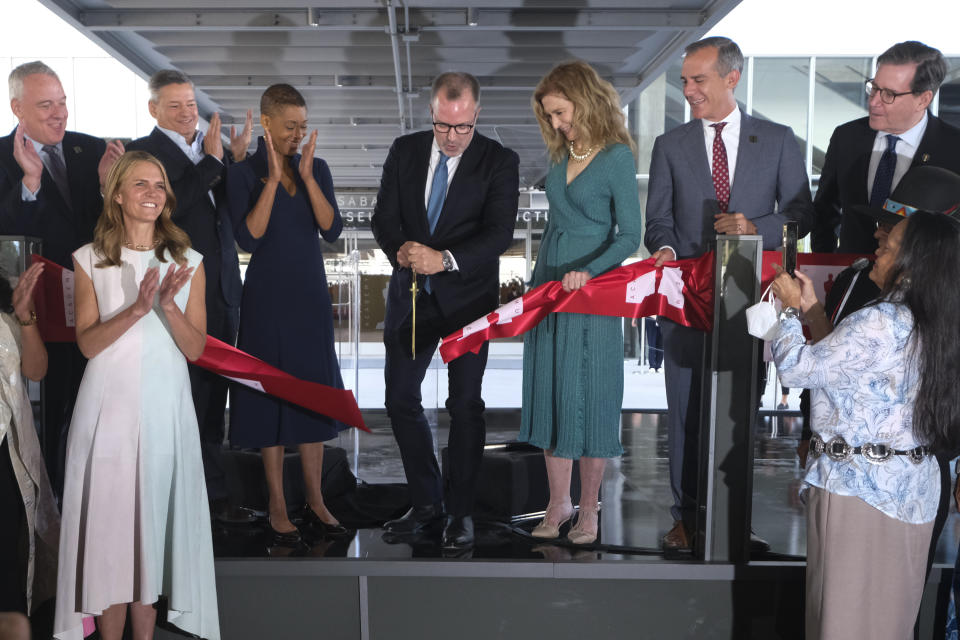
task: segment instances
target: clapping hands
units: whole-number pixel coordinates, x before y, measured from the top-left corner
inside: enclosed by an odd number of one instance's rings
[[[175,296],[191,278],[194,271],[194,267],[189,267],[185,264],[181,265],[171,264],[161,283],[159,267],[150,267],[141,282],[137,299],[133,305],[133,312],[138,318],[147,315],[153,307],[155,297],[159,294],[158,303],[161,309],[166,312],[172,310],[175,306]]]
[[[45,265],[41,262],[36,262],[21,274],[16,286],[13,291],[12,299],[12,303],[15,315],[22,322],[30,321],[32,313],[35,309],[34,298],[34,292],[38,281],[43,271]]]

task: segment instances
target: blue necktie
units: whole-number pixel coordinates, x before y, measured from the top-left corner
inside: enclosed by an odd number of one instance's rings
[[[447,162],[448,158],[440,150],[438,164],[434,173],[427,208],[427,217],[431,235],[433,234],[437,225],[446,195],[448,174]],[[431,279],[429,276],[425,279],[424,288],[428,294],[432,293]]]
[[[883,153],[878,164],[871,192],[870,203],[870,207],[882,207],[890,195],[893,178],[897,163],[896,145],[900,138],[891,134],[887,134],[887,148]]]
[[[433,234],[439,219],[442,210],[447,188],[448,173],[447,162],[448,158],[440,150],[438,164],[434,173],[427,208],[427,216],[431,235]]]

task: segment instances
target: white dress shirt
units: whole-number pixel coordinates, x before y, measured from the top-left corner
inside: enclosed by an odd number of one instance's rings
[[[732,190],[737,158],[741,124],[741,114],[739,107],[735,107],[732,112],[719,121],[713,122],[705,119],[701,120],[704,132],[704,141],[711,177],[713,173],[713,148],[716,130],[711,125],[721,122],[726,122],[721,134],[721,138],[726,149],[728,168],[729,184]]]
[[[928,121],[928,116],[925,111],[922,119],[910,129],[901,134],[895,134],[900,138],[897,142],[895,149],[897,156],[897,161],[891,185],[891,192],[896,189],[898,184],[911,165],[916,152],[925,132]],[[868,178],[866,187],[868,201],[872,194],[872,189],[879,163],[882,155],[887,149],[887,136],[890,132],[882,131],[877,131],[871,155],[868,172]]]

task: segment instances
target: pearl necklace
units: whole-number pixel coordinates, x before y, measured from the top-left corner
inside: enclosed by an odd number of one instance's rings
[[[160,244],[160,239],[155,239],[151,245],[146,245],[136,244],[129,241],[124,241],[124,245],[129,248],[139,251],[144,251],[154,249]]]
[[[582,162],[588,158],[589,158],[596,148],[592,146],[586,150],[583,154],[577,154],[574,149],[574,142],[571,141],[568,146],[569,146],[569,155],[572,160],[576,162]]]

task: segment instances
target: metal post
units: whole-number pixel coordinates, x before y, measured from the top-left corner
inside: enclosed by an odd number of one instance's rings
[[[745,310],[759,299],[762,261],[762,236],[718,236],[715,269],[714,327],[708,342],[703,391],[703,403],[700,445],[700,483],[696,545],[697,556],[707,561],[740,563],[749,561],[750,522],[751,518],[753,462],[753,429],[758,407],[758,341],[747,333]]]

